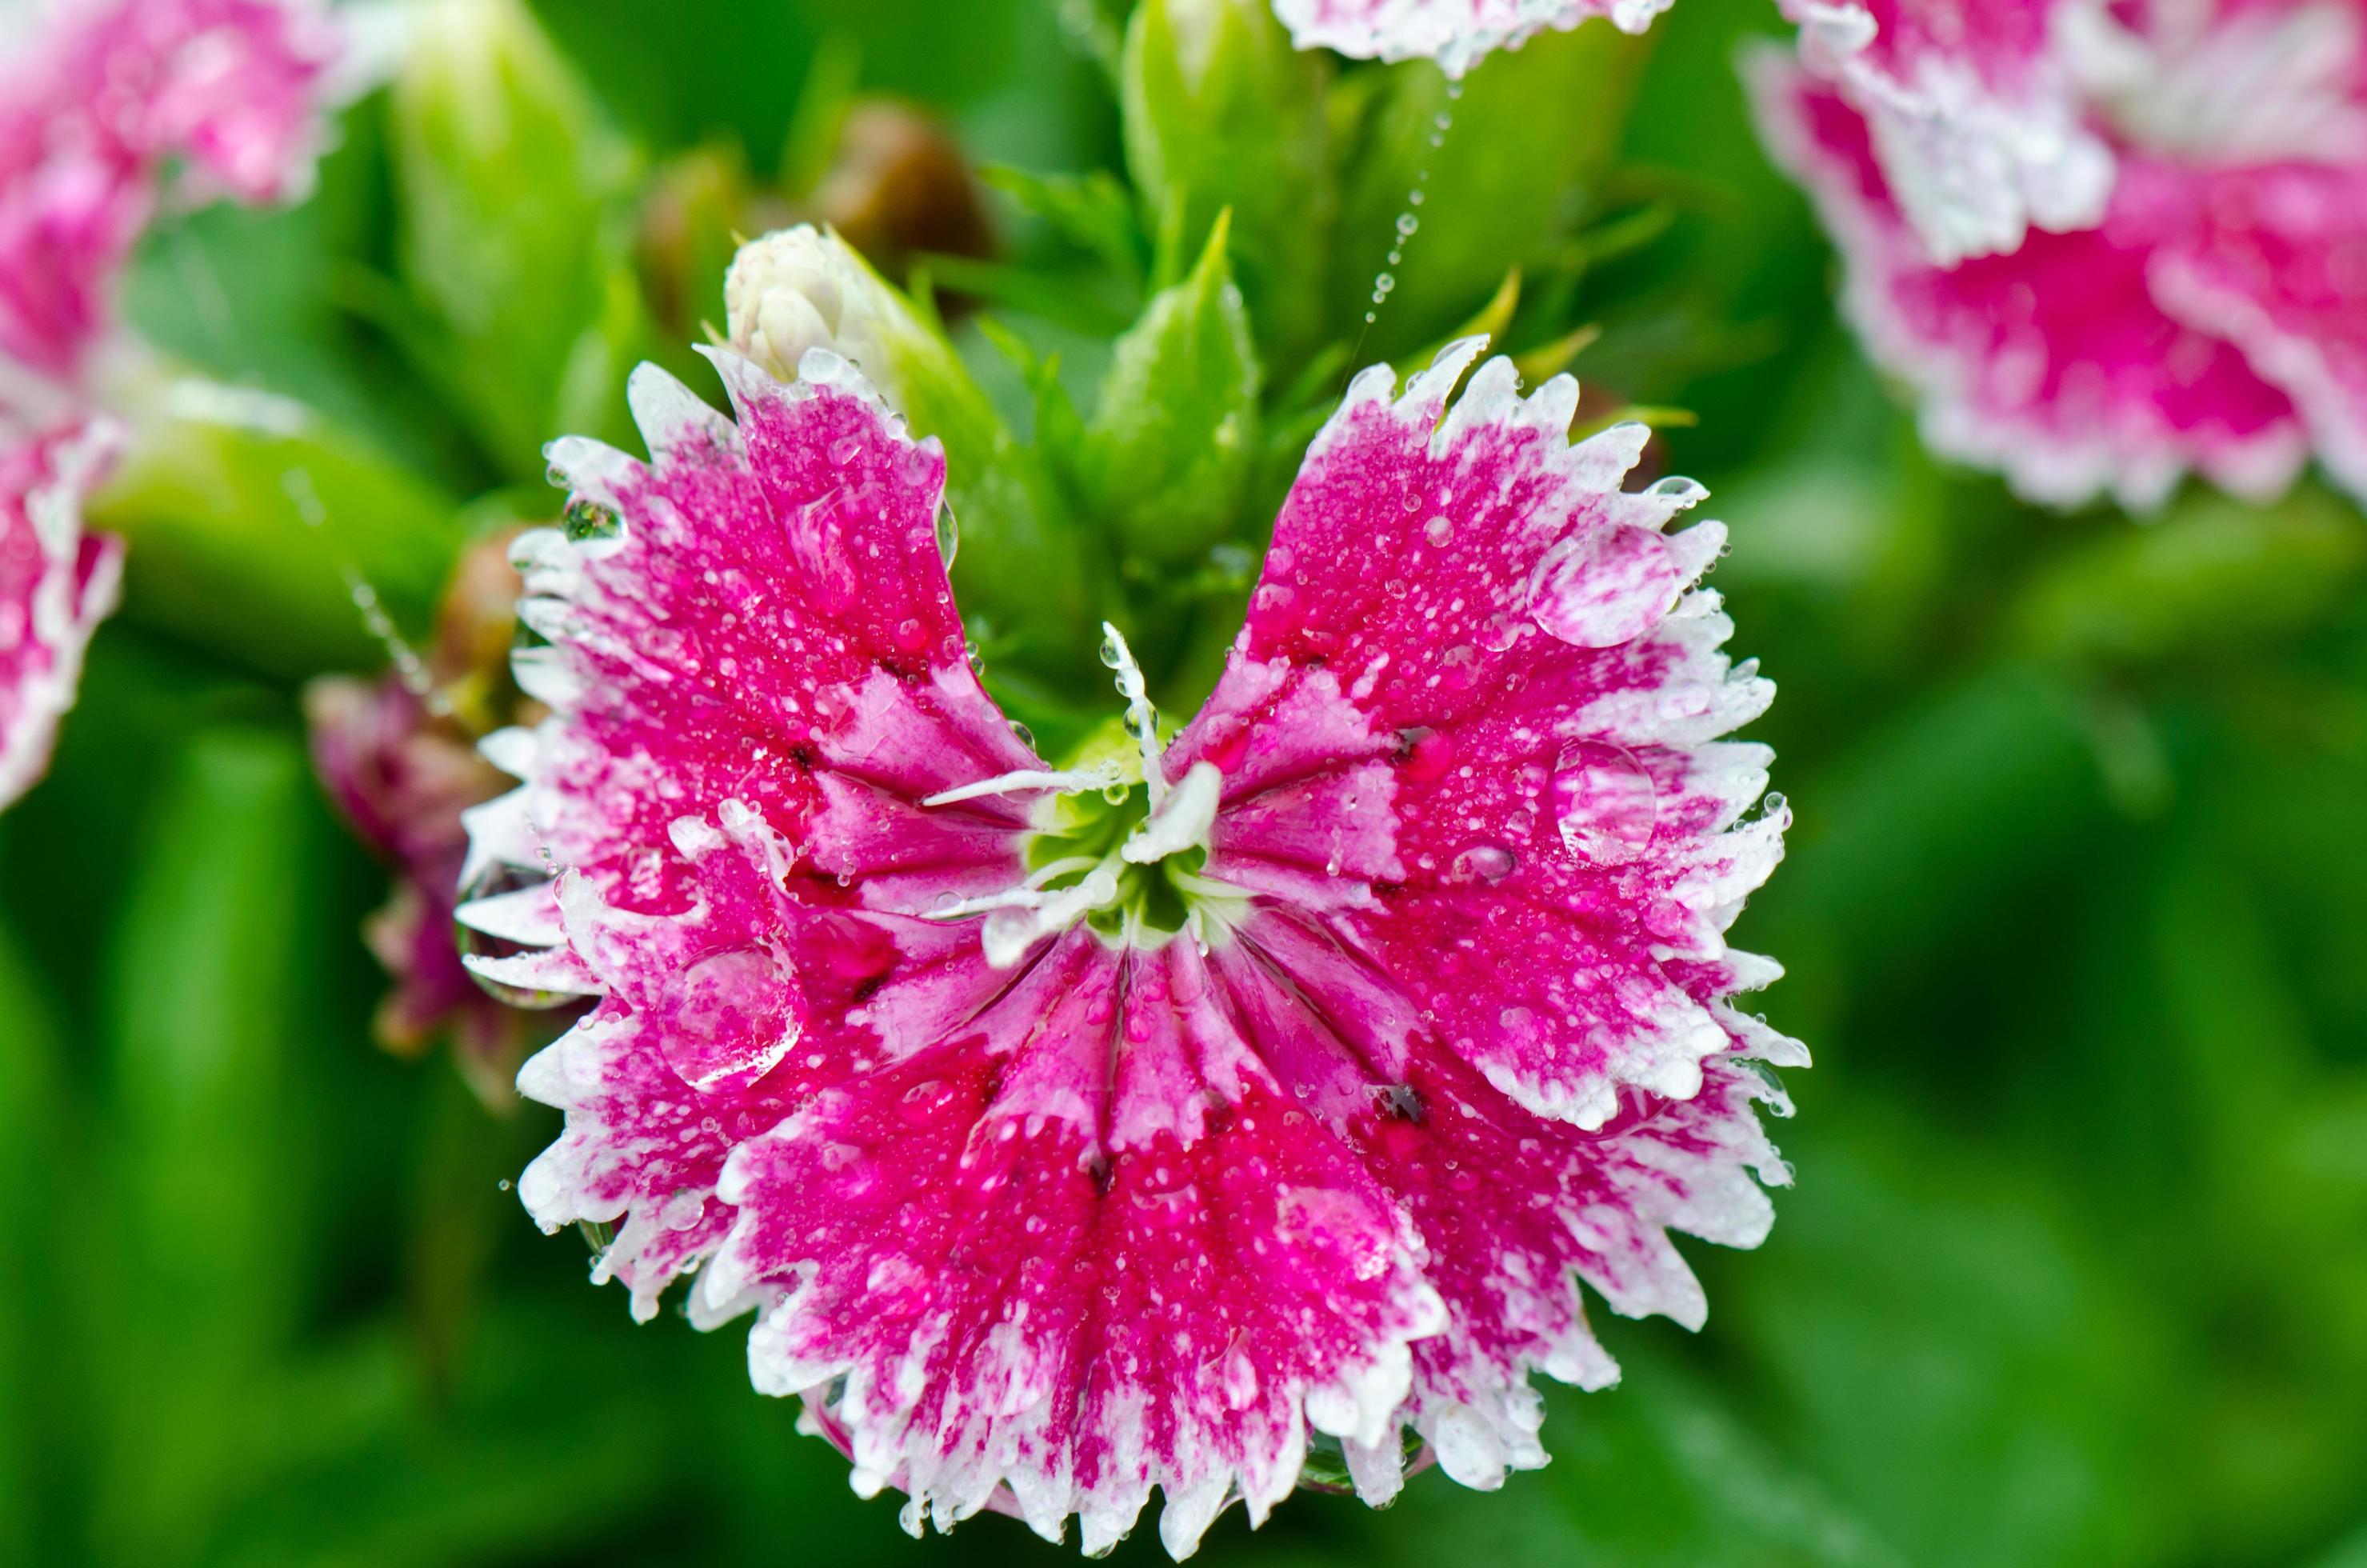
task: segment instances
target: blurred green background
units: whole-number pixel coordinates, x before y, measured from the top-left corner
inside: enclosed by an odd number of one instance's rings
[[[1253,91],[1311,116],[1294,131],[1218,118],[1155,172],[1129,152],[1113,74],[1126,7],[1095,0],[548,0],[549,55],[515,37],[356,106],[313,202],[284,212],[202,211],[153,235],[130,290],[132,319],[187,364],[317,410],[310,439],[345,455],[327,550],[273,493],[270,451],[158,456],[115,506],[132,543],[130,608],[102,631],[51,778],[0,822],[0,1226],[12,1264],[0,1308],[0,1562],[123,1564],[1056,1562],[1067,1554],[991,1516],[917,1545],[744,1376],[741,1331],[630,1324],[620,1290],[588,1289],[581,1241],[540,1236],[502,1186],[556,1130],[541,1107],[488,1112],[441,1055],[402,1062],[368,1038],[384,980],[355,934],[387,879],[330,815],[304,756],[300,678],[376,659],[338,575],[362,569],[415,633],[454,546],[487,509],[549,513],[537,440],[608,426],[623,367],[718,322],[730,225],[824,165],[850,91],[923,104],[980,165],[1102,180],[992,177],[995,256],[920,264],[980,303],[956,335],[1018,430],[1092,394],[1150,282],[1178,277],[1224,202],[1263,364],[1263,419],[1282,455],[1335,392],[1407,187],[1431,193],[1361,358],[1409,355],[1481,311],[1520,263],[1510,346],[1547,356],[1585,326],[1586,418],[1629,403],[1663,412],[1654,460],[1707,483],[1735,545],[1713,579],[1783,694],[1761,726],[1799,819],[1788,861],[1738,932],[1790,969],[1765,1007],[1817,1053],[1778,1140],[1799,1171],[1767,1245],[1748,1255],[1688,1244],[1713,1302],[1708,1329],[1603,1322],[1627,1378],[1614,1392],[1549,1392],[1551,1467],[1482,1496],[1425,1473],[1390,1512],[1302,1494],[1254,1536],[1235,1509],[1203,1547],[1209,1562],[1695,1565],[2367,1565],[2367,521],[2314,483],[2264,511],[2190,489],[2157,518],[2041,512],[1932,459],[1832,315],[1829,247],[1752,137],[1731,62],[1741,37],[1776,30],[1761,0],[1685,0],[1640,44],[1595,25],[1483,66],[1434,150],[1435,73],[1285,60]],[[1148,604],[1214,625],[1240,573],[1162,600],[1184,569],[1119,562]],[[1240,478],[1240,516],[1271,518],[1273,476]],[[1175,177],[1236,136],[1245,169]],[[466,106],[496,97],[513,111],[488,131]],[[1118,1555],[1158,1559],[1147,1524]]]

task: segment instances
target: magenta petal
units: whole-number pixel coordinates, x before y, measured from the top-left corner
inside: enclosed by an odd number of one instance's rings
[[[2110,24],[2080,29],[2085,15],[2067,0],[1781,0],[1783,12],[1801,26],[1800,57],[1866,118],[1875,157],[1908,223],[1931,258],[1942,265],[2015,248],[2032,229],[2061,231],[2089,226],[2101,215],[2112,190],[2115,165],[2112,150],[2086,121],[2079,88],[2086,55],[2104,47],[2088,39]]]
[[[82,506],[112,450],[115,436],[107,427],[82,424],[0,450],[0,808],[16,801],[47,768],[59,722],[74,701],[85,648],[97,625],[116,606],[123,556],[119,540],[83,533]]]
[[[1660,968],[1672,947],[1716,963],[1725,955],[1699,869],[1713,856],[1747,860],[1750,886],[1773,867],[1775,835],[1756,853],[1722,834],[1742,801],[1694,806],[1692,747],[1762,709],[1772,687],[1727,669],[1715,595],[1679,596],[1722,547],[1723,530],[1660,531],[1701,493],[1682,480],[1631,496],[1615,488],[1638,447],[1626,429],[1569,449],[1567,383],[1517,399],[1507,361],[1483,365],[1451,414],[1439,404],[1478,347],[1453,348],[1396,402],[1365,378],[1317,442],[1283,512],[1240,643],[1207,709],[1170,754],[1169,772],[1205,757],[1228,770],[1210,874],[1338,914],[1342,936],[1415,1005],[1445,1044],[1536,1114],[1595,1128],[1615,1113],[1622,1084],[1682,1098],[1699,1087],[1701,1061],[1735,1044],[1708,1006],[1719,985],[1682,985]]]
[[[1533,1369],[1598,1386],[1613,1373],[1584,1327],[1578,1278],[1624,1311],[1701,1313],[1670,1226],[1747,1245],[1766,1224],[1760,1178],[1784,1179],[1749,1107],[1774,1092],[1738,1060],[1804,1061],[1797,1046],[1728,1006],[1775,971],[1723,934],[1780,854],[1782,807],[1741,820],[1765,784],[1765,749],[1715,739],[1764,706],[1767,683],[1727,666],[1716,597],[1691,587],[1724,545],[1716,524],[1666,530],[1702,494],[1684,481],[1623,494],[1639,430],[1567,444],[1577,390],[1558,380],[1523,402],[1501,359],[1447,405],[1478,346],[1464,344],[1397,395],[1386,371],[1365,375],[1308,457],[1218,690],[1160,759],[1159,809],[1089,874],[1025,852],[1053,788],[1099,791],[1114,774],[1048,775],[970,675],[933,530],[942,472],[840,360],[810,355],[795,387],[726,358],[736,428],[645,369],[633,385],[654,459],[559,442],[571,527],[527,542],[528,621],[551,641],[519,662],[554,717],[487,745],[525,784],[470,817],[476,869],[561,867],[555,889],[493,893],[460,916],[513,940],[563,939],[533,971],[606,997],[589,1019],[527,1065],[520,1087],[567,1110],[567,1129],[521,1186],[541,1222],[623,1221],[599,1263],[647,1315],[670,1279],[703,1267],[689,1306],[702,1325],[755,1308],[751,1371],[850,1456],[858,1490],[900,1489],[913,1529],[995,1507],[1104,1550],[1162,1492],[1161,1538],[1181,1557],[1230,1499],[1263,1519],[1320,1443],[1376,1502],[1397,1487],[1408,1426],[1474,1485],[1539,1462]],[[1170,877],[1185,927],[1156,931],[1120,899],[1120,876]]]
[[[2002,472],[2031,499],[2068,506],[2109,491],[2132,506],[2157,506],[2189,469],[2244,495],[2271,496],[2288,485],[2306,456],[2305,437],[2289,396],[2231,343],[2162,311],[2149,287],[2155,257],[2180,233],[2181,213],[2149,196],[2134,171],[2103,226],[2066,234],[2033,233],[2017,250],[1943,267],[1931,264],[1901,222],[1873,154],[1864,119],[1782,58],[1762,55],[1751,63],[1754,91],[1768,142],[1817,199],[1846,264],[1845,305],[1873,357],[1923,394],[1923,433],[1938,451]]]
[[[2191,226],[2155,254],[2147,275],[2154,297],[2165,311],[2191,328],[2239,347],[2254,371],[2291,397],[2327,472],[2355,494],[2367,498],[2367,147],[2350,166],[2282,165],[2201,175]]]

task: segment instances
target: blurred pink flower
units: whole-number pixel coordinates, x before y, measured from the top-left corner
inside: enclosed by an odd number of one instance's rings
[[[116,606],[122,551],[118,540],[83,533],[82,506],[116,438],[105,424],[84,421],[0,449],[0,809],[13,802],[46,770],[58,724],[74,699],[85,650],[97,624]]]
[[[321,139],[317,90],[334,42],[324,17],[296,0],[120,0],[65,6],[28,37],[11,37],[0,60],[0,807],[22,793],[45,768],[58,722],[74,699],[84,649],[97,621],[114,608],[121,555],[119,540],[83,538],[82,506],[116,437],[96,433],[91,370],[120,339],[110,332],[114,293],[124,260],[155,210],[170,168],[182,199],[275,199],[294,194],[307,178]]]
[[[392,895],[364,927],[365,940],[394,983],[378,1011],[374,1028],[381,1046],[402,1056],[415,1055],[448,1033],[459,1068],[482,1097],[498,1108],[513,1101],[507,1077],[515,1072],[530,1019],[486,993],[463,967],[452,918],[469,842],[461,813],[501,792],[503,782],[456,725],[438,717],[393,674],[374,680],[327,676],[309,686],[304,695],[315,768],[339,813],[393,875]]]
[[[2070,135],[2023,143],[2101,148],[2106,172],[2093,202],[2021,202],[2035,187],[2029,162],[1960,159],[1948,184],[1860,74],[1819,75],[1771,51],[1752,60],[1750,74],[1768,145],[1810,191],[1844,256],[1846,310],[1876,359],[1922,395],[1925,436],[1938,451],[2002,472],[2029,498],[2069,506],[2107,492],[2135,508],[2158,505],[2189,470],[2243,497],[2271,498],[2288,487],[2313,451],[2339,483],[2367,495],[2367,5],[2358,0],[2124,0],[2110,6],[2060,1],[2044,17],[2000,6],[2019,18],[2011,48],[1974,48],[1969,34],[1926,27],[1882,55],[1878,40],[1856,59],[1912,57],[1931,78],[2003,79],[1992,58],[2018,59],[2044,101],[2068,106]],[[1988,221],[2022,205],[2039,228]],[[2022,112],[1997,103],[2000,124]],[[2035,111],[2022,129],[2055,123]]]
[[[701,1325],[755,1309],[752,1375],[851,1455],[858,1491],[903,1490],[911,1529],[996,1506],[1103,1551],[1162,1488],[1164,1541],[1180,1557],[1236,1496],[1261,1520],[1314,1463],[1377,1504],[1400,1485],[1408,1427],[1455,1480],[1482,1488],[1545,1461],[1533,1371],[1599,1389],[1616,1370],[1585,1324],[1580,1279],[1620,1312],[1701,1322],[1704,1297],[1667,1232],[1754,1245],[1772,1216],[1757,1181],[1787,1179],[1752,1108],[1784,1101],[1760,1064],[1805,1062],[1800,1047],[1728,1004],[1779,972],[1723,933],[1777,861],[1789,812],[1764,788],[1767,749],[1716,739],[1764,709],[1772,686],[1720,652],[1731,626],[1698,579],[1724,547],[1720,524],[1663,531],[1704,493],[1686,480],[1621,492],[1647,432],[1626,425],[1570,447],[1577,386],[1558,377],[1523,401],[1508,360],[1483,364],[1471,339],[1397,392],[1386,367],[1363,373],[1305,458],[1221,681],[1196,718],[1165,744],[1127,648],[1110,633],[1126,729],[1055,771],[994,706],[968,663],[937,535],[945,466],[835,354],[814,349],[791,386],[719,349],[736,426],[648,365],[629,384],[651,462],[572,437],[548,454],[572,490],[566,528],[522,537],[523,619],[550,642],[519,655],[517,678],[554,716],[485,743],[521,788],[470,814],[472,874],[548,877],[462,907],[464,924],[538,950],[471,964],[500,983],[595,995],[595,1011],[521,1072],[521,1091],[567,1111],[564,1135],[525,1173],[521,1197],[544,1226],[623,1221],[595,1277],[622,1280],[643,1318],[679,1276]]]
[[[1604,17],[1627,33],[1642,33],[1674,0],[1274,0],[1275,10],[1300,49],[1329,48],[1353,57],[1398,61],[1413,58],[1433,59],[1451,75],[1460,77],[1495,49],[1514,48],[1548,28],[1568,32],[1590,18]]]
[[[75,0],[0,58],[0,403],[40,382],[73,389],[110,324],[114,292],[120,267],[166,191],[189,203],[224,197],[255,203],[301,195],[324,137],[320,92],[336,41],[325,13],[302,0]]]

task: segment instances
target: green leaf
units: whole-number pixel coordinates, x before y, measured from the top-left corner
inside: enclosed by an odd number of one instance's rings
[[[2180,1531],[2176,1501],[2150,1494],[2180,1439],[2173,1413],[2183,1376],[2151,1298],[2112,1277],[2033,1173],[1984,1147],[1955,1149],[1937,1128],[1885,1118],[1877,1105],[1827,1096],[1784,1141],[1800,1174],[1767,1246],[1722,1274],[1713,1297],[1777,1392],[1787,1455],[1818,1473],[1915,1564],[2085,1568],[2150,1562]]]
[[[1234,526],[1245,480],[1258,450],[1261,372],[1245,310],[1227,256],[1228,221],[1220,215],[1197,265],[1184,280],[1159,294],[1119,342],[1087,430],[1080,481],[1087,513],[1110,530],[1120,552],[1172,565],[1196,557]]]
[[[387,663],[387,651],[367,625],[356,595],[366,594],[408,635],[422,631],[463,535],[453,500],[431,483],[298,404],[266,394],[183,379],[147,390],[122,460],[89,510],[94,526],[122,534],[128,541],[128,613],[272,675],[296,679],[326,667],[375,668]]]
[[[320,812],[303,752],[291,735],[222,728],[200,735],[180,760],[110,947],[108,1038],[110,1096],[104,1133],[123,1265],[97,1296],[107,1318],[105,1392],[114,1428],[101,1490],[100,1528],[114,1554],[140,1560],[201,1532],[242,1479],[242,1445],[224,1439],[224,1416],[295,1328],[310,1233],[300,1051],[314,1044],[298,977],[320,962],[326,930],[319,880],[309,869]]]
[[[0,1233],[20,1257],[46,1259],[73,1270],[91,1240],[76,1112],[62,1072],[61,1040],[47,989],[19,954],[13,933],[0,930]],[[59,1534],[61,1504],[73,1494],[65,1471],[82,1437],[65,1369],[83,1349],[54,1290],[25,1289],[0,1292],[0,1559],[28,1563],[55,1559],[42,1543]]]
[[[632,278],[627,253],[633,155],[601,122],[587,90],[518,0],[434,0],[411,19],[408,46],[390,99],[401,270],[407,287],[432,324],[438,346],[421,370],[441,381],[496,466],[515,476],[540,472],[542,443],[561,432],[617,436],[625,427],[620,373],[595,402],[583,392],[593,365],[623,367],[639,351],[643,330],[638,313],[620,306]]]
[[[1382,271],[1395,281],[1370,335],[1373,347],[1387,358],[1440,335],[1486,301],[1510,266],[1546,262],[1588,214],[1589,201],[1624,129],[1634,84],[1649,45],[1608,27],[1588,26],[1570,33],[1537,36],[1517,51],[1498,51],[1468,76],[1457,98],[1434,64],[1415,62],[1343,76],[1332,109],[1348,152],[1330,297],[1331,330],[1353,335]],[[1403,242],[1399,264],[1386,259]],[[1420,225],[1408,234],[1399,219]]]
[[[1145,282],[1145,243],[1136,210],[1125,186],[1104,169],[1075,175],[1038,174],[1004,165],[990,165],[980,170],[981,180],[1008,196],[1023,211],[1042,220],[1066,239],[1093,255],[1138,293]]]
[[[1148,0],[1137,9],[1127,35],[1121,101],[1127,165],[1148,218],[1157,225],[1172,216],[1182,256],[1198,254],[1221,212],[1231,211],[1230,253],[1264,358],[1271,367],[1293,366],[1319,342],[1323,329],[1323,290],[1335,196],[1324,107],[1325,63],[1319,53],[1295,51],[1266,0]]]
[[[1549,1390],[1544,1442],[1554,1460],[1546,1471],[1511,1476],[1502,1494],[1471,1492],[1435,1473],[1416,1476],[1387,1516],[1369,1516],[1346,1499],[1302,1500],[1298,1507],[1348,1513],[1360,1560],[1407,1568],[1464,1561],[1473,1541],[1486,1540],[1491,1554],[1508,1562],[1570,1564],[1575,1568],[1696,1568],[1704,1564],[1747,1563],[1755,1568],[1903,1568],[1906,1561],[1786,1452],[1750,1428],[1720,1389],[1658,1346],[1666,1329],[1634,1329],[1615,1338],[1624,1375],[1617,1388],[1591,1394],[1557,1387]]]
[[[2254,507],[2214,494],[2194,491],[2160,521],[2133,528],[2112,517],[2090,541],[2067,552],[2029,584],[2010,614],[2010,635],[2018,648],[2049,656],[2128,663],[2203,653],[2285,633],[2317,622],[2328,608],[2355,594],[2367,568],[2367,525],[2354,509],[2320,489],[2300,489],[2276,507]]]

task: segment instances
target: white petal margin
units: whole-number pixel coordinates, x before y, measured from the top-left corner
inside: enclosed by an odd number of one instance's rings
[[[1874,59],[1877,22],[1862,6],[1827,0],[1784,0],[1784,11],[1800,26],[1800,57],[1812,72],[1840,85],[1872,127],[1879,158],[1897,199],[1936,264],[2016,249],[2031,227],[2061,233],[2088,228],[2101,221],[2112,190],[2117,163],[2110,147],[2083,124],[2078,83],[2108,66],[2085,60],[2094,30],[2072,22],[2078,5],[2061,6],[2043,58],[2031,61],[2025,81],[2010,85],[1985,79],[1966,60],[1933,49],[1899,66]]]
[[[1396,62],[1421,58],[1433,60],[1452,77],[1461,77],[1496,49],[1515,48],[1547,28],[1568,32],[1590,18],[1603,17],[1628,33],[1642,33],[1674,0],[1275,0],[1275,11],[1300,49],[1328,48],[1352,57]]]
[[[54,442],[47,457],[49,472],[11,505],[0,501],[0,551],[22,562],[21,598],[13,590],[0,607],[0,810],[17,801],[46,771],[61,720],[75,700],[86,647],[99,622],[117,607],[123,553],[119,541],[103,539],[85,573],[83,505],[120,441],[113,423],[95,420]]]

